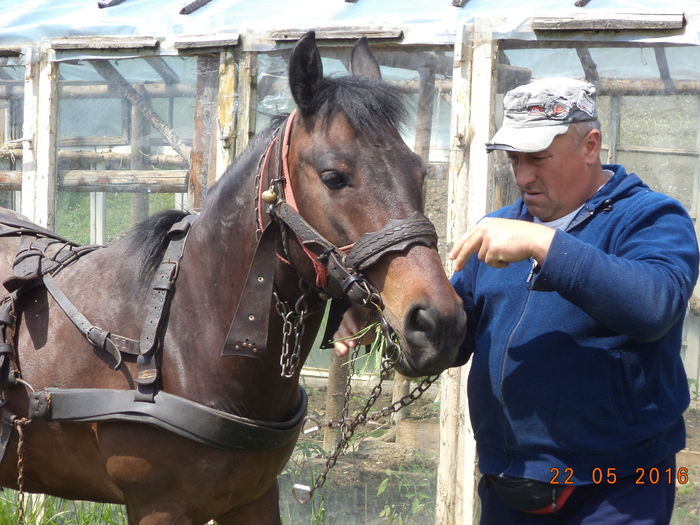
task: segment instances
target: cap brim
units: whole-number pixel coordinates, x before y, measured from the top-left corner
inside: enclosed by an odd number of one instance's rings
[[[498,150],[514,151],[518,152],[529,153],[542,151],[548,148],[556,136],[566,133],[570,124],[561,124],[559,125],[520,127],[503,126],[499,129],[490,142],[486,144],[487,151]]]

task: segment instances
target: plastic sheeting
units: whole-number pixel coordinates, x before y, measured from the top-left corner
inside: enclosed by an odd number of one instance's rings
[[[478,18],[487,18],[494,21],[496,32],[505,37],[512,33],[522,37],[526,20],[531,17],[611,10],[617,12],[687,12],[690,24],[684,34],[675,39],[696,44],[695,21],[700,14],[700,5],[697,0],[657,0],[650,2],[623,0],[592,0],[584,8],[576,8],[573,0],[521,0],[514,8],[512,0],[468,0],[463,7],[454,7],[451,0],[358,0],[354,3],[338,0],[213,0],[187,16],[179,14],[184,0],[125,0],[122,4],[101,10],[96,0],[0,0],[0,46],[34,43],[46,38],[73,36],[137,35],[164,38],[191,35],[237,33],[250,33],[280,29],[301,29],[347,27],[399,28],[404,30],[404,43],[452,43],[457,27]]]

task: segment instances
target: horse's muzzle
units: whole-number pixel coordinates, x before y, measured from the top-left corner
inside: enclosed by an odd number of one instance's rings
[[[402,347],[404,352],[401,358],[394,368],[402,374],[411,377],[415,377],[438,374],[455,364],[459,348],[463,341],[466,333],[466,314],[461,307],[455,308],[453,312],[447,314],[428,304],[418,304],[409,309],[405,317],[403,331],[403,336],[405,343]]]

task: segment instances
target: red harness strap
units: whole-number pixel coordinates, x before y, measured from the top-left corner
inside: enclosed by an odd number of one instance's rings
[[[281,177],[283,178],[284,198],[295,211],[299,212],[293,190],[289,173],[288,159],[289,149],[289,140],[291,133],[292,125],[297,113],[295,108],[287,118],[285,128],[282,137],[282,162]],[[325,289],[328,284],[328,273],[325,265],[318,261],[317,257],[314,253],[301,243],[300,243],[304,251],[312,262],[316,275],[316,287],[320,289]],[[265,153],[261,168],[261,173],[265,173],[269,157],[275,143],[281,138],[278,135],[270,144]],[[261,176],[258,191],[258,198],[260,201],[263,188],[264,180]],[[258,215],[258,219],[261,229],[263,224],[262,210],[259,206]],[[339,248],[346,252],[354,245],[353,244]],[[278,258],[289,265],[292,264],[277,253]]]

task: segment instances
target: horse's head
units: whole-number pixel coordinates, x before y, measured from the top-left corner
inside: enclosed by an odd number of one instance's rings
[[[289,67],[290,88],[299,110],[289,130],[289,180],[297,210],[313,228],[336,246],[349,246],[364,234],[382,229],[390,220],[407,219],[423,208],[422,190],[426,169],[421,159],[405,145],[398,130],[404,111],[399,90],[380,79],[379,66],[363,37],[352,51],[351,67],[354,76],[324,79],[320,55],[312,31],[299,41],[292,52]],[[362,272],[380,293],[386,318],[399,336],[404,354],[396,367],[402,373],[412,376],[435,374],[452,365],[465,332],[465,315],[460,301],[446,277],[434,243],[425,241],[425,235],[422,240],[409,241],[384,253]],[[296,244],[295,266],[303,265],[304,256]]]

